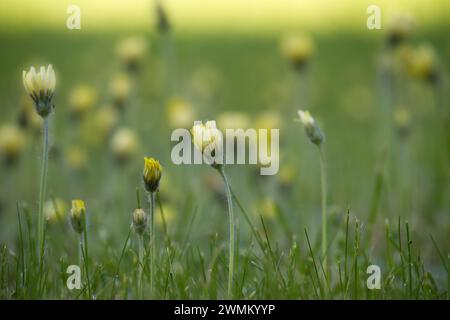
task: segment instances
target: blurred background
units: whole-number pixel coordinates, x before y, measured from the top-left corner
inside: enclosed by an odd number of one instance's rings
[[[342,227],[347,209],[369,229],[374,257],[380,245],[386,219],[395,225],[399,216],[410,221],[415,239],[427,264],[434,266],[437,260],[428,236],[431,232],[446,253],[449,249],[449,188],[448,63],[450,55],[450,2],[446,0],[365,1],[223,0],[99,1],[21,0],[0,2],[0,142],[2,161],[0,172],[0,241],[13,244],[17,237],[16,201],[24,202],[31,212],[37,208],[41,140],[40,121],[23,89],[21,72],[33,66],[52,63],[57,75],[55,102],[56,108],[51,125],[51,144],[47,214],[49,222],[48,237],[52,239],[69,238],[58,242],[63,252],[70,252],[76,237],[71,238],[66,216],[72,199],[84,199],[88,209],[90,235],[96,240],[91,252],[105,252],[123,243],[135,205],[135,187],[142,188],[141,177],[144,155],[158,158],[164,168],[160,194],[165,210],[165,224],[156,216],[159,229],[183,240],[187,226],[191,227],[190,239],[200,246],[208,246],[201,241],[217,233],[226,242],[227,234],[224,194],[220,178],[215,171],[206,166],[174,166],[170,159],[172,128],[190,128],[194,120],[216,119],[220,128],[280,128],[280,172],[277,176],[260,177],[258,166],[228,166],[234,191],[257,223],[260,215],[267,219],[270,235],[283,247],[307,228],[317,239],[320,228],[320,177],[316,149],[306,138],[302,125],[296,121],[298,109],[308,109],[325,132],[331,235]],[[374,4],[381,8],[381,30],[368,30],[366,8]],[[81,30],[67,30],[69,4],[78,5],[81,11]],[[248,240],[250,232],[241,217],[239,225],[242,243]]]

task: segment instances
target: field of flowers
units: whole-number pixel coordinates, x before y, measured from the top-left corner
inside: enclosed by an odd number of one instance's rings
[[[23,33],[0,32],[0,244],[0,299],[448,299],[450,295],[450,119],[448,82],[450,50],[448,26],[430,28],[416,25],[405,16],[397,16],[384,30],[360,32],[306,33],[298,29],[286,34],[180,34],[160,10],[158,24],[143,32],[72,34],[67,32]],[[220,130],[239,128],[279,129],[279,172],[274,175],[260,175],[260,165],[175,165],[171,158],[173,129],[186,128],[192,131],[195,147],[201,151],[216,147],[217,138],[207,125],[193,128],[195,120],[214,120]],[[71,277],[74,273],[70,266],[80,266],[80,288]],[[196,134],[212,134],[207,141],[196,143]],[[381,271],[379,282],[370,277],[375,269]]]

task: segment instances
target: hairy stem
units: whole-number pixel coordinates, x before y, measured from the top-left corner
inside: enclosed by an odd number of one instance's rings
[[[326,167],[324,154],[323,149],[319,146],[320,161],[321,183],[321,199],[322,221],[322,249],[323,265],[326,273],[328,272],[326,254],[327,256],[327,190],[326,171]]]
[[[42,269],[44,250],[44,218],[43,211],[46,194],[47,177],[48,167],[48,160],[49,138],[49,120],[46,116],[43,123],[43,145],[42,162],[40,182],[39,200],[38,215],[38,248],[39,264]]]

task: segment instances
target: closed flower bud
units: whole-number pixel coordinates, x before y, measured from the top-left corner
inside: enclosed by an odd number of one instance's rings
[[[29,71],[23,71],[23,83],[26,91],[30,96],[33,100],[35,104],[37,112],[41,117],[45,117],[49,115],[53,109],[53,105],[52,100],[53,99],[56,82],[55,72],[52,67],[52,65],[48,65],[48,67],[41,66],[39,72],[36,72],[35,68],[31,67]]]
[[[206,124],[201,123],[194,125],[191,130],[193,143],[196,148],[207,158],[205,158],[214,168],[218,168],[222,165],[215,161],[216,156],[220,157],[222,154],[222,139],[223,141],[222,134],[219,129],[216,128],[216,121],[207,121]]]
[[[127,163],[136,155],[139,145],[138,139],[134,132],[126,128],[122,128],[117,131],[113,136],[111,142],[111,149],[117,163],[123,165]]]
[[[325,138],[323,133],[320,128],[317,124],[313,117],[312,117],[308,111],[305,111],[299,110],[298,113],[301,121],[305,128],[305,131],[307,135],[311,142],[319,146],[321,145]]]
[[[112,80],[109,85],[109,89],[114,105],[120,109],[124,107],[124,105],[130,94],[131,88],[131,84],[130,80],[127,75],[123,74],[117,74]]]
[[[295,67],[300,68],[304,66],[308,63],[312,56],[314,52],[314,46],[312,40],[308,37],[304,35],[291,35],[284,38],[281,43],[281,49],[282,53]]]
[[[46,218],[46,220],[52,223],[53,222],[61,221],[65,216],[67,212],[67,206],[63,199],[57,198],[55,199],[51,199],[46,202],[44,208],[44,214]]]
[[[417,49],[413,52],[411,57],[409,60],[409,70],[412,76],[416,77],[418,79],[434,83],[439,79],[439,74],[436,54],[432,46],[426,45],[422,45]]]
[[[414,23],[413,19],[409,16],[405,15],[398,15],[393,17],[392,17],[388,24],[387,31],[387,41],[389,45],[394,47],[398,45],[404,41],[410,34],[413,27]]]
[[[186,128],[191,125],[195,118],[195,111],[192,105],[185,101],[178,99],[172,99],[167,106],[167,114],[170,126],[174,128]]]
[[[147,215],[143,209],[139,208],[138,208],[133,211],[132,221],[133,219],[133,227],[136,232],[141,236],[144,232],[147,225]]]
[[[117,51],[118,54],[124,64],[129,70],[134,72],[138,69],[139,65],[145,54],[147,49],[147,43],[143,37],[135,36],[137,37],[131,37],[123,40],[118,44]]]
[[[86,222],[86,211],[84,201],[80,200],[73,200],[72,203],[72,207],[70,211],[70,218],[72,226],[76,232],[80,234],[84,231]]]
[[[149,158],[145,157],[144,162],[143,179],[145,187],[148,192],[155,192],[158,190],[160,181],[162,174],[162,168],[158,161],[153,158]]]

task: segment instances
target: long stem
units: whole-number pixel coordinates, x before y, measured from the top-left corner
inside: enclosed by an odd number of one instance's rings
[[[320,160],[321,182],[321,198],[322,220],[322,251],[323,263],[326,274],[328,272],[326,254],[327,256],[327,189],[325,161],[324,153],[322,147],[319,147]]]
[[[224,170],[224,166],[222,166],[219,171],[224,181],[226,189],[227,201],[228,206],[229,222],[229,264],[228,287],[228,298],[232,298],[233,287],[234,269],[234,258],[235,248],[234,250],[235,242],[235,223],[233,207],[232,197],[229,183]]]
[[[86,274],[87,284],[87,289],[89,297],[89,299],[92,299],[91,289],[91,285],[89,276],[88,255],[88,244],[87,239],[86,224],[85,222],[84,230],[82,234],[80,234],[80,246],[83,260]],[[84,244],[83,242],[84,239]]]
[[[151,265],[150,274],[150,287],[151,293],[153,296],[154,292],[154,283],[155,253],[155,243],[154,224],[154,220],[155,198],[155,192],[151,192],[150,194],[149,192],[150,215],[150,252]]]
[[[47,179],[48,165],[48,159],[49,137],[49,118],[45,116],[43,124],[43,145],[42,162],[40,182],[39,200],[38,215],[38,248],[39,264],[41,267],[43,262],[44,246],[44,222],[43,209],[45,200],[46,192]]]
[[[143,283],[142,278],[144,266],[144,249],[143,236],[141,235],[139,235],[139,261],[140,267],[139,265],[138,282],[138,299],[142,300],[143,298]]]

